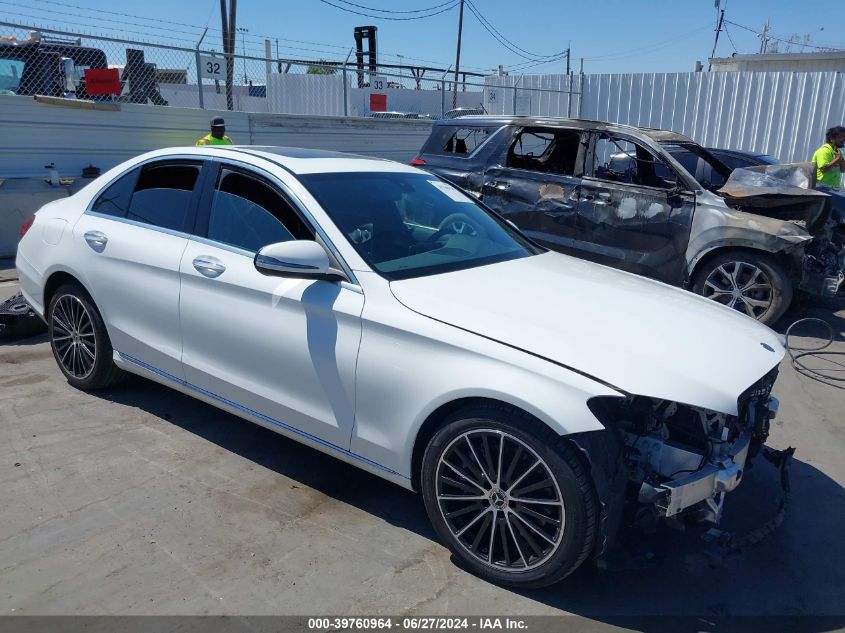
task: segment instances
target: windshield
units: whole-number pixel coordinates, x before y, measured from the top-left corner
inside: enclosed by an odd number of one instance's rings
[[[23,73],[25,62],[20,60],[10,59],[0,59],[0,94],[17,94]]]
[[[529,256],[544,251],[531,243],[512,227],[479,204],[477,200],[434,176],[424,173],[365,172],[361,173],[322,173],[299,176],[300,180],[316,199],[363,259],[376,271],[389,280],[406,279],[484,265]]]
[[[705,149],[694,143],[663,143],[664,147],[685,169],[692,176],[706,189],[714,191],[723,186],[731,173],[731,169]]]

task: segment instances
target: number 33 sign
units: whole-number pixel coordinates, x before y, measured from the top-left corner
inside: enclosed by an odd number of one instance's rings
[[[206,56],[200,56],[200,66],[201,76],[205,78],[219,79],[221,80],[225,79],[226,75],[227,62],[225,58]]]

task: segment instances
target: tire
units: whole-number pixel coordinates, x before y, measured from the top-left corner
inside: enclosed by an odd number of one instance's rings
[[[428,515],[441,540],[468,570],[488,581],[507,586],[526,588],[542,587],[558,582],[578,568],[593,550],[597,526],[597,503],[591,480],[580,457],[572,446],[528,414],[503,405],[490,404],[465,408],[451,415],[432,438],[424,453],[421,477],[423,498]],[[455,499],[458,495],[477,499]]]
[[[59,287],[51,298],[48,311],[48,331],[52,350],[58,366],[71,385],[85,391],[103,388],[116,383],[126,374],[113,363],[113,350],[103,320],[92,299],[79,284],[69,283]]]
[[[722,253],[703,263],[696,272],[692,288],[694,292],[728,306],[767,325],[774,323],[782,316],[792,302],[793,290],[792,284],[783,266],[772,258],[764,254],[745,250],[733,250]]]

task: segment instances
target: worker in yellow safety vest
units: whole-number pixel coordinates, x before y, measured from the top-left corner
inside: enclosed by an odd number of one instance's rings
[[[229,145],[233,144],[232,140],[227,136],[225,134],[225,120],[221,117],[216,117],[210,120],[210,133],[198,140],[196,144],[198,146],[211,145]]]

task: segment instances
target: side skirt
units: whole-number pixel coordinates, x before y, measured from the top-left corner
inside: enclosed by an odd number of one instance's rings
[[[160,370],[139,360],[114,350],[114,359],[116,365],[127,372],[135,374],[176,390],[296,441],[397,484],[412,491],[411,479],[395,471],[288,425],[217,395]]]

